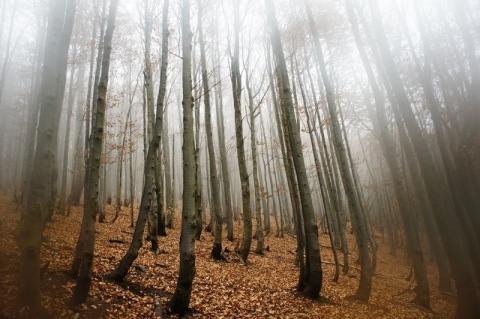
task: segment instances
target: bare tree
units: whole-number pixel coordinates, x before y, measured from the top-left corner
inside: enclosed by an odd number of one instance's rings
[[[40,113],[37,132],[37,139],[27,200],[27,207],[19,226],[18,240],[20,249],[20,285],[19,290],[20,304],[28,306],[33,316],[39,315],[41,309],[40,288],[40,249],[43,231],[52,210],[52,203],[53,175],[56,152],[55,137],[58,133],[58,123],[60,116],[66,80],[68,51],[70,43],[76,6],[76,0],[67,1],[50,0],[49,5],[48,24],[42,76],[39,93]]]
[[[396,157],[396,153],[394,141],[389,131],[387,117],[385,111],[384,99],[376,81],[370,66],[364,49],[360,41],[360,36],[354,14],[353,5],[350,0],[347,0],[346,6],[352,24],[352,28],[362,60],[368,76],[371,88],[374,93],[374,97],[376,109],[376,118],[372,118],[372,121],[379,137],[382,151],[388,165],[393,182],[395,193],[403,221],[406,234],[408,251],[413,263],[417,285],[415,302],[420,305],[426,308],[430,308],[430,292],[426,273],[426,269],[417,229],[414,217],[408,206],[408,200],[406,191],[403,185],[402,177],[400,173],[400,168]]]
[[[243,230],[242,239],[240,247],[240,255],[245,264],[247,261],[250,250],[252,238],[252,224],[250,196],[250,185],[246,162],[243,129],[241,107],[241,100],[242,84],[239,64],[240,42],[239,44],[240,29],[241,25],[239,7],[239,1],[234,1],[234,49],[232,58],[231,75],[233,99],[235,114],[235,127],[238,165],[240,174],[242,198],[243,224]]]
[[[70,148],[70,137],[71,123],[74,101],[77,89],[74,79],[75,79],[75,70],[77,66],[73,65],[70,71],[70,75],[69,84],[67,105],[66,116],[67,121],[65,130],[66,132],[64,144],[63,157],[62,170],[61,172],[62,176],[61,180],[60,197],[59,201],[57,205],[57,212],[65,215],[65,211],[67,200],[67,187],[68,167]],[[73,51],[73,59],[75,59],[77,48],[75,47]]]
[[[254,95],[252,91],[249,74],[250,70],[247,70],[246,81],[246,85],[248,100],[250,132],[250,142],[252,161],[252,170],[254,185],[254,193],[255,213],[256,225],[255,238],[257,241],[257,245],[254,252],[258,254],[263,254],[264,236],[262,226],[262,210],[259,179],[258,166],[257,145],[255,124],[256,112],[258,112],[258,107],[254,107]],[[247,65],[247,69],[250,63],[250,57],[248,57]]]
[[[202,0],[198,0],[198,31],[200,47],[201,61],[201,68],[202,82],[204,91],[205,121],[209,166],[210,170],[209,179],[211,190],[211,200],[210,209],[212,216],[215,216],[214,235],[215,240],[212,251],[212,255],[215,259],[220,260],[224,259],[221,254],[222,252],[222,221],[219,184],[216,163],[216,157],[214,148],[212,128],[212,121],[210,95],[210,91],[206,58],[206,53],[202,22],[204,6]]]
[[[102,58],[102,70],[98,86],[98,98],[95,113],[95,118],[92,128],[92,137],[90,145],[89,158],[86,174],[88,177],[85,187],[85,202],[81,230],[76,249],[74,263],[78,263],[81,265],[72,265],[72,270],[76,266],[78,276],[72,299],[75,304],[83,303],[87,298],[92,279],[92,272],[94,253],[95,231],[95,224],[98,207],[98,199],[100,172],[100,161],[102,153],[107,93],[108,87],[113,34],[115,27],[116,14],[119,0],[113,0],[110,4],[107,26],[105,33],[104,44],[104,50]]]
[[[374,31],[379,49],[382,64],[385,70],[404,123],[416,154],[428,195],[440,233],[442,242],[451,265],[458,292],[458,299],[457,317],[467,317],[472,318],[480,315],[480,310],[478,305],[476,292],[468,252],[464,247],[469,247],[456,214],[451,214],[456,211],[449,194],[446,193],[437,173],[433,159],[428,146],[413,112],[409,99],[395,64],[389,47],[389,43],[383,28],[383,23],[376,0],[369,0],[374,26]]]
[[[286,115],[289,132],[289,143],[291,147],[301,201],[303,219],[306,243],[306,272],[305,276],[306,285],[304,291],[305,295],[311,298],[318,298],[322,285],[323,275],[322,270],[318,237],[318,231],[313,210],[313,205],[310,188],[306,172],[299,127],[295,121],[295,117],[287,69],[276,16],[274,6],[272,0],[265,0],[267,19],[270,29],[272,45],[278,67],[284,101],[282,102],[283,111]],[[303,224],[298,224],[298,233]]]
[[[170,301],[170,308],[173,313],[178,313],[182,315],[187,311],[190,300],[192,289],[192,285],[195,274],[195,240],[194,235],[196,226],[195,219],[195,149],[193,123],[192,71],[191,67],[192,55],[192,33],[190,27],[190,0],[182,0],[182,47],[183,63],[182,70],[183,106],[183,195],[182,222],[180,244],[180,266],[177,284],[175,292]]]
[[[162,62],[160,76],[160,85],[156,108],[156,113],[154,129],[151,141],[150,140],[147,155],[147,160],[145,164],[144,175],[144,180],[140,205],[140,209],[131,243],[127,251],[113,271],[108,274],[108,277],[117,281],[123,281],[135,259],[137,258],[139,250],[142,246],[143,242],[143,235],[148,215],[151,209],[151,205],[154,197],[154,191],[156,175],[157,153],[161,140],[163,120],[163,112],[167,81],[168,51],[168,39],[169,35],[168,26],[168,21],[169,1],[167,0],[164,2],[162,22]]]

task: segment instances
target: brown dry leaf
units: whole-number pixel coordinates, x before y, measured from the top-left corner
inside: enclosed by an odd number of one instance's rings
[[[190,305],[191,312],[187,317],[206,318],[451,318],[455,309],[455,298],[438,293],[438,277],[434,264],[428,264],[432,294],[432,313],[416,307],[410,302],[413,298],[413,291],[408,290],[409,283],[392,277],[406,277],[410,270],[405,258],[390,256],[386,247],[380,243],[377,272],[393,278],[374,277],[372,295],[369,304],[358,303],[347,298],[355,293],[358,283],[358,271],[352,268],[350,276],[341,276],[338,284],[332,282],[334,270],[332,251],[322,247],[322,260],[330,263],[323,264],[324,276],[322,295],[328,302],[305,299],[296,292],[298,269],[294,264],[295,238],[287,235],[283,238],[275,238],[272,233],[265,239],[271,249],[262,256],[250,254],[248,267],[243,265],[235,253],[224,253],[228,262],[216,262],[210,256],[213,240],[211,234],[204,232],[201,241],[196,243],[196,272]],[[79,207],[72,207],[71,217],[55,216],[53,222],[48,225],[45,232],[46,240],[42,248],[42,263],[51,262],[43,279],[43,302],[54,318],[72,318],[78,313],[78,318],[152,318],[155,308],[155,299],[159,300],[165,310],[171,295],[175,289],[179,264],[178,245],[180,225],[175,225],[175,230],[167,230],[168,237],[158,237],[162,253],[157,255],[150,251],[148,242],[141,250],[134,265],[144,265],[146,274],[131,271],[121,286],[103,279],[102,275],[112,270],[126,251],[133,231],[129,226],[129,210],[122,211],[116,223],[97,224],[93,278],[90,296],[86,304],[71,310],[68,306],[75,282],[67,276],[79,231],[83,209]],[[20,310],[15,308],[15,301],[18,249],[13,236],[13,231],[19,219],[19,213],[10,196],[1,195],[0,200],[0,312],[0,317],[10,318]],[[237,237],[235,242],[224,240],[223,245],[233,252],[242,230],[236,225],[235,233]],[[350,261],[353,266],[357,258],[353,236],[348,238],[352,252]],[[322,245],[329,246],[328,236],[322,233],[320,239]],[[112,243],[108,240],[122,238],[128,244]],[[107,219],[115,214],[112,207],[107,207]]]

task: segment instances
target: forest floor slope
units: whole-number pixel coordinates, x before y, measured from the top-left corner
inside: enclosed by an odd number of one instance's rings
[[[379,245],[377,274],[373,280],[372,295],[368,304],[353,301],[348,297],[354,294],[358,284],[359,276],[354,237],[349,234],[351,268],[349,275],[341,275],[338,283],[333,283],[334,265],[328,235],[321,234],[321,251],[324,273],[324,284],[321,292],[322,300],[309,300],[297,294],[295,288],[299,270],[294,264],[296,239],[286,234],[284,238],[276,238],[274,230],[264,240],[269,249],[264,255],[249,254],[249,264],[245,266],[233,251],[239,240],[240,230],[237,222],[235,242],[224,241],[226,262],[214,261],[210,255],[214,237],[209,233],[203,232],[201,241],[196,243],[196,274],[188,317],[201,318],[452,318],[455,310],[455,297],[439,293],[436,269],[428,256],[429,281],[432,292],[432,311],[416,307],[411,301],[414,296],[414,285],[406,279],[410,272],[404,253],[398,250],[396,258],[389,253],[389,247],[378,237]],[[178,211],[174,230],[167,230],[168,237],[159,237],[161,252],[157,255],[149,250],[150,243],[146,242],[124,283],[118,284],[105,280],[103,275],[112,270],[128,247],[133,231],[129,226],[129,214],[126,208],[114,224],[109,223],[97,224],[97,228],[92,288],[87,303],[73,309],[68,306],[75,283],[67,274],[70,266],[81,222],[82,207],[72,207],[71,216],[67,217],[56,215],[46,228],[42,252],[42,266],[43,303],[53,318],[155,318],[155,304],[161,303],[164,317],[171,317],[164,311],[175,288],[179,262],[178,245],[180,228]],[[18,248],[14,238],[14,231],[21,214],[10,196],[1,195],[0,200],[0,319],[13,318],[20,312],[15,303],[18,263]],[[113,207],[107,207],[107,219],[113,217]]]

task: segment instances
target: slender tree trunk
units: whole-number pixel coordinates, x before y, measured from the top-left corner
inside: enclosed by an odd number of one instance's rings
[[[70,193],[67,200],[69,209],[72,204],[77,205],[79,204],[83,188],[83,176],[84,170],[82,161],[84,149],[83,146],[84,141],[82,133],[84,129],[84,124],[85,118],[83,100],[78,98],[77,102],[76,115],[77,120],[76,123],[76,129],[74,153],[74,160],[73,175]],[[77,80],[78,97],[83,97],[84,93],[85,64],[82,64],[79,69]],[[69,210],[66,214],[69,215]]]
[[[353,7],[351,0],[347,0],[347,12],[348,12],[359,51],[374,95],[376,110],[376,120],[371,113],[372,121],[379,136],[382,152],[386,160],[392,179],[397,201],[403,221],[407,240],[407,249],[412,260],[415,273],[415,278],[417,282],[416,296],[414,302],[426,308],[430,308],[430,293],[424,260],[415,220],[413,215],[408,206],[408,201],[407,194],[403,185],[402,177],[400,173],[400,168],[396,156],[395,144],[389,132],[387,118],[385,111],[384,99],[376,82],[365,52],[360,40],[360,36],[354,14]]]
[[[478,253],[471,253],[472,257],[476,264],[480,264],[480,230],[472,225],[480,225],[480,219],[479,214],[474,213],[476,209],[475,197],[469,189],[469,182],[459,178],[457,172],[462,170],[455,167],[448,149],[448,143],[444,133],[443,123],[444,121],[440,112],[441,108],[440,103],[435,94],[433,74],[431,63],[433,56],[433,50],[418,8],[416,8],[417,23],[423,39],[424,53],[424,63],[422,68],[421,62],[415,55],[415,60],[417,68],[422,80],[422,84],[427,102],[427,106],[431,114],[431,119],[433,123],[444,171],[447,179],[449,189],[463,228],[468,240],[469,245],[472,246],[471,251],[474,250]],[[407,35],[411,43],[410,37],[407,31]],[[477,271],[478,276],[480,271]]]
[[[156,174],[155,174],[157,159],[157,151],[161,142],[161,138],[163,121],[163,103],[165,99],[165,95],[167,82],[168,48],[168,38],[169,34],[168,27],[168,19],[169,1],[165,0],[164,4],[162,22],[162,61],[160,73],[160,84],[156,108],[156,115],[153,135],[148,147],[147,158],[145,165],[144,178],[140,208],[132,240],[127,251],[119,263],[113,271],[108,274],[108,277],[117,281],[123,281],[135,259],[137,258],[139,250],[143,243],[143,234],[148,215],[151,210],[151,206],[154,198],[155,184]]]
[[[210,208],[211,214],[215,216],[214,237],[214,245],[211,253],[214,258],[218,260],[224,259],[222,255],[222,220],[220,198],[220,194],[216,163],[216,157],[214,148],[212,128],[210,97],[210,89],[209,85],[205,49],[205,44],[203,36],[203,29],[202,22],[204,6],[201,0],[198,3],[198,29],[200,46],[201,62],[201,71],[204,93],[205,115],[205,122],[209,165],[210,171],[209,178],[211,190],[211,201]]]
[[[39,98],[39,93],[42,75],[42,63],[44,58],[45,44],[45,36],[47,20],[46,14],[42,19],[37,36],[36,51],[35,77],[32,80],[32,86],[31,97],[29,103],[27,128],[25,146],[25,150],[22,173],[22,187],[21,202],[23,206],[26,206],[28,195],[29,183],[32,172],[33,160],[35,152],[36,132],[40,107]]]
[[[260,188],[258,176],[257,146],[255,124],[255,114],[253,96],[252,90],[250,86],[249,76],[247,72],[246,81],[246,86],[249,104],[250,133],[250,139],[252,162],[253,169],[252,170],[254,185],[254,195],[255,209],[256,227],[255,238],[257,241],[257,245],[255,251],[256,254],[263,254],[264,237],[263,233],[262,224],[262,210],[260,194]]]
[[[195,206],[195,210],[196,214],[195,217],[196,225],[195,236],[196,240],[200,240],[204,222],[204,215],[206,215],[202,196],[203,194],[203,185],[202,172],[200,148],[201,141],[200,128],[200,99],[198,98],[200,87],[195,89],[194,96],[194,106],[195,138]],[[213,222],[214,216],[210,210],[210,221],[205,228],[205,231],[212,232]],[[193,69],[196,70],[195,57],[193,57]],[[207,157],[205,161],[208,161]]]
[[[379,72],[383,79],[389,101],[392,106],[398,131],[401,146],[403,150],[415,190],[427,233],[427,236],[432,249],[434,252],[436,261],[439,268],[440,278],[440,289],[444,291],[450,291],[450,273],[447,260],[440,244],[438,240],[439,236],[438,229],[433,219],[432,211],[428,204],[429,198],[425,192],[424,184],[421,175],[419,171],[416,157],[412,148],[411,143],[404,126],[403,121],[396,105],[396,101],[386,75],[385,72]],[[388,235],[393,249],[397,246],[395,237],[393,234],[393,222],[387,222]],[[384,219],[391,219],[391,204],[384,193],[383,200],[390,213],[386,214]],[[381,65],[378,54],[374,49],[374,57],[377,65]],[[373,44],[373,40],[370,34],[366,32],[367,37],[370,43]]]
[[[295,178],[292,158],[290,148],[288,142],[288,128],[287,128],[284,116],[281,116],[281,112],[279,104],[281,100],[281,96],[277,99],[274,88],[273,75],[271,68],[270,63],[267,63],[267,68],[269,77],[270,87],[274,109],[273,111],[275,119],[282,158],[285,169],[289,191],[292,212],[297,224],[301,215],[298,191],[298,187]],[[297,235],[297,254],[298,256],[301,249],[302,251],[303,240]],[[282,220],[286,221],[286,229],[290,234],[292,231],[291,222],[291,218],[285,218]],[[299,288],[303,287],[303,276],[304,270],[301,263],[300,269],[299,284]],[[270,50],[267,50],[267,62],[271,61],[270,54]],[[285,205],[285,213],[289,210]],[[278,93],[281,93],[280,88]],[[281,175],[281,176],[283,180],[283,175]]]
[[[173,135],[172,142],[172,158],[171,162],[172,172],[172,190],[170,199],[171,201],[171,208],[169,212],[169,216],[168,220],[171,225],[171,229],[173,229],[174,225],[175,207],[175,203],[177,198],[175,197],[176,191],[176,183],[175,183],[177,176],[175,176],[175,135]]]
[[[305,266],[305,237],[304,224],[300,200],[298,183],[295,177],[295,169],[293,161],[293,156],[292,147],[289,139],[290,131],[288,124],[288,115],[285,110],[285,101],[286,99],[283,88],[283,83],[279,72],[277,71],[277,78],[279,95],[280,107],[276,110],[281,120],[282,129],[278,131],[283,132],[283,140],[285,144],[284,152],[283,156],[286,169],[287,181],[289,185],[290,193],[290,197],[292,204],[292,209],[294,224],[294,234],[296,234],[297,240],[297,247],[295,263],[299,265],[299,280],[297,290],[301,291],[305,290],[309,270]],[[290,215],[286,219],[291,220]]]
[[[273,206],[273,213],[275,222],[276,230],[276,237],[280,237],[280,228],[281,226],[279,222],[278,214],[275,197],[275,187],[273,181],[272,175],[271,164],[270,164],[274,159],[270,157],[269,149],[265,131],[264,126],[263,119],[264,118],[260,117],[260,123],[261,131],[263,139],[264,151],[268,160],[264,166],[264,172],[265,190],[268,195],[267,202],[271,198]],[[270,219],[270,209],[269,208],[265,218]],[[268,177],[268,181],[270,185],[270,192],[268,189],[267,177]],[[267,234],[271,231],[269,226],[269,230]]]
[[[133,228],[134,226],[134,215],[135,195],[135,190],[134,169],[134,160],[133,156],[134,152],[134,144],[132,138],[133,138],[132,133],[133,129],[131,124],[129,131],[129,135],[130,139],[129,144],[130,144],[129,159],[129,163],[130,185],[130,227]]]
[[[333,141],[341,170],[341,174],[345,190],[350,207],[351,212],[355,221],[357,245],[359,246],[361,265],[360,284],[355,295],[357,299],[367,302],[370,296],[372,280],[372,275],[371,262],[368,247],[368,232],[365,218],[362,213],[361,204],[356,192],[348,162],[346,151],[342,139],[340,124],[338,119],[337,110],[334,94],[334,89],[330,80],[325,64],[322,49],[320,45],[319,38],[314,19],[308,0],[304,0],[310,27],[314,40],[315,50],[322,77],[326,92],[327,102],[332,127]]]
[[[285,197],[281,195],[280,185],[278,180],[276,164],[275,165],[275,162],[272,164],[273,168],[273,173],[275,181],[275,190],[277,197],[279,207],[284,207],[285,210],[286,206],[286,205],[282,203],[282,198],[285,202]],[[279,238],[283,238],[284,227],[284,216],[283,209],[280,208],[279,214],[280,220],[279,224],[280,228],[276,231],[278,231],[278,236]],[[273,160],[275,161],[275,157],[273,154]],[[273,153],[273,149],[272,152]]]
[[[278,65],[284,101],[284,111],[287,116],[289,132],[289,142],[292,149],[292,154],[294,163],[301,201],[303,218],[305,227],[306,245],[306,286],[304,292],[309,298],[318,298],[322,285],[323,276],[318,237],[318,228],[316,224],[310,188],[306,172],[300,135],[299,128],[295,122],[295,116],[293,107],[288,75],[277,21],[275,14],[275,9],[271,0],[265,0],[267,15],[267,20],[270,27],[272,44]]]
[[[90,173],[89,163],[92,139],[93,128],[96,120],[96,113],[98,101],[99,84],[103,62],[105,35],[105,26],[106,4],[106,0],[102,0],[102,6],[99,37],[98,51],[96,59],[96,65],[92,96],[91,120],[89,116],[91,111],[87,110],[86,132],[85,149],[85,166],[84,199],[84,205],[86,201],[86,186],[89,181],[89,171]],[[75,279],[78,274],[81,262],[81,254],[82,250],[77,241],[76,251],[71,270],[71,274]],[[102,206],[97,206],[99,210],[99,215],[98,220],[100,223],[105,222],[105,215],[102,201]],[[105,168],[106,170],[106,163],[104,163]]]
[[[270,212],[270,203],[269,198],[267,176],[268,172],[267,171],[267,164],[264,156],[261,156],[262,164],[260,168],[260,194],[262,201],[263,212],[264,226],[265,236],[269,236],[271,229]],[[261,153],[265,152],[264,151],[262,146],[262,148]]]
[[[156,198],[157,202],[157,212],[156,214],[157,218],[156,225],[156,229],[155,233],[159,236],[167,236],[166,230],[165,209],[165,190],[163,177],[164,175],[164,168],[162,164],[163,152],[159,145],[159,149],[157,157],[156,177],[155,182],[156,180],[156,189],[157,194]],[[156,235],[155,238],[151,238],[156,241]],[[153,241],[151,245],[154,245]],[[163,133],[163,127],[162,130]]]
[[[234,240],[233,220],[233,214],[231,190],[229,164],[228,166],[227,153],[225,139],[225,132],[223,107],[222,83],[220,77],[220,74],[217,75],[218,87],[215,93],[216,93],[216,113],[218,133],[219,146],[220,158],[222,173],[223,187],[223,191],[225,199],[226,220],[227,226],[227,238],[230,242]],[[217,52],[219,55],[219,49],[217,45]]]
[[[27,200],[27,208],[20,221],[18,240],[20,250],[19,279],[19,304],[28,306],[33,316],[39,315],[41,306],[40,285],[40,249],[43,231],[51,210],[51,194],[53,179],[52,175],[56,148],[55,137],[58,133],[58,125],[61,109],[64,91],[59,89],[65,85],[67,66],[66,59],[69,47],[75,13],[75,1],[71,0],[67,2],[52,0],[49,3],[49,12],[44,59],[38,102],[40,106],[40,115],[37,133],[37,139],[29,190]]]
[[[339,112],[340,122],[344,138],[344,143],[346,150],[355,190],[358,198],[361,204],[361,211],[366,223],[367,228],[368,240],[372,254],[372,262],[371,264],[372,272],[375,273],[377,264],[377,254],[378,246],[375,239],[372,228],[369,215],[366,209],[366,203],[360,183],[357,170],[354,163],[349,142],[347,133],[345,127],[344,118],[343,113],[341,107],[338,108]],[[340,104],[337,98],[337,105],[341,105]]]
[[[312,130],[319,146],[320,161],[322,164],[325,180],[329,194],[330,202],[334,209],[335,221],[338,224],[333,228],[339,233],[343,255],[343,267],[342,272],[347,275],[349,270],[348,245],[346,235],[346,223],[343,219],[342,207],[340,189],[336,189],[334,180],[336,175],[338,175],[337,170],[333,167],[332,162],[335,164],[335,158],[331,158],[328,149],[326,142],[323,125],[320,117],[319,106],[315,93],[313,79],[309,68],[306,69],[309,80],[314,102],[316,115],[320,126],[318,130]],[[318,133],[318,132],[320,130],[321,140]]]
[[[107,198],[106,192],[108,180],[107,177],[107,167],[108,163],[106,155],[102,155],[100,159],[100,175],[99,188],[97,208],[98,210],[98,220],[100,223],[104,223],[106,218],[105,205],[106,203],[110,205],[112,201],[110,193]],[[82,253],[80,249],[76,254],[76,258],[78,253],[79,262],[78,266],[80,268],[81,253]],[[103,154],[107,154],[107,147],[105,142],[103,145]],[[106,141],[105,136],[105,132],[102,137]],[[88,200],[84,199],[84,206],[87,201]],[[87,173],[91,172],[87,168]],[[95,114],[92,115],[95,116]],[[78,268],[77,273],[79,269]]]
[[[105,31],[104,50],[102,61],[102,70],[98,90],[98,95],[97,108],[95,114],[95,123],[93,127],[93,137],[90,145],[88,181],[85,190],[85,203],[81,231],[78,241],[81,248],[81,265],[79,271],[76,285],[73,293],[72,300],[75,304],[83,303],[87,298],[92,279],[92,272],[94,253],[95,231],[95,222],[98,206],[98,198],[100,171],[100,161],[102,153],[106,103],[109,76],[110,60],[113,34],[115,26],[115,21],[118,3],[118,0],[112,0],[110,6],[106,32]]]
[[[180,251],[180,264],[179,275],[175,292],[170,301],[170,308],[173,313],[178,313],[182,315],[187,311],[190,300],[192,289],[192,285],[195,274],[195,241],[194,234],[196,226],[195,219],[195,151],[193,119],[193,108],[191,66],[192,48],[192,33],[190,27],[190,0],[183,0],[182,17],[182,44],[183,66],[182,70],[183,108],[183,187],[182,227],[179,247]]]
[[[447,197],[437,174],[433,160],[429,152],[429,148],[424,138],[413,113],[410,102],[406,93],[389,48],[389,44],[383,26],[377,1],[369,0],[374,26],[374,30],[380,51],[380,55],[397,102],[421,169],[422,175],[433,210],[435,219],[439,229],[443,245],[449,258],[458,291],[458,298],[457,317],[472,318],[480,316],[480,311],[472,271],[470,266],[468,253],[464,247],[469,247],[456,214],[452,214],[455,210],[450,199]]]
[[[168,121],[168,116],[167,114],[168,108],[165,109],[164,128],[163,150],[162,154],[164,158],[165,183],[166,205],[166,227],[173,230],[173,226],[174,222],[173,220],[174,212],[174,194],[175,192],[173,183],[174,173],[174,169],[172,173],[172,170],[174,161],[170,156],[170,143]],[[175,137],[172,133],[172,143],[173,147],[175,143]],[[171,155],[173,156],[174,148]]]
[[[7,75],[10,66],[11,60],[11,56],[13,53],[14,47],[11,51],[11,43],[13,30],[15,25],[14,20],[16,15],[17,9],[17,2],[14,2],[13,7],[13,11],[10,18],[10,28],[9,28],[5,55],[0,73],[0,111],[4,114],[0,120],[0,165],[3,167],[0,170],[0,190],[3,190],[4,186],[6,183],[6,179],[3,175],[5,172],[3,168],[6,166],[6,159],[4,160],[3,156],[5,149],[4,145],[5,141],[6,129],[9,117],[9,113],[2,109],[2,100],[4,92]],[[2,23],[4,21],[2,18]]]
[[[240,247],[240,255],[245,264],[247,261],[250,250],[252,238],[252,227],[250,195],[250,185],[246,162],[245,153],[243,129],[242,125],[241,102],[241,94],[242,90],[240,69],[239,64],[239,59],[240,45],[239,40],[240,28],[239,1],[234,1],[234,33],[235,37],[234,46],[234,53],[232,59],[231,79],[232,83],[235,114],[235,126],[238,164],[241,182],[243,217],[243,230],[242,239]]]
[[[122,200],[121,195],[122,197],[123,177],[123,172],[124,162],[126,162],[127,136],[127,132],[129,125],[131,125],[130,121],[131,113],[133,105],[133,95],[129,95],[129,107],[127,112],[125,121],[123,129],[121,133],[122,141],[119,151],[120,152],[118,160],[118,167],[119,171],[118,174],[117,197],[116,202],[115,215],[111,223],[115,223],[118,217],[121,210],[122,204]]]
[[[333,233],[330,218],[331,220],[331,215],[330,215],[333,210],[331,206],[331,199],[327,196],[326,191],[326,184],[325,179],[323,175],[319,157],[318,156],[317,149],[314,138],[312,124],[310,120],[310,116],[307,107],[307,102],[306,97],[301,79],[300,74],[297,63],[296,71],[299,78],[299,84],[304,105],[304,108],[309,135],[312,147],[312,152],[314,156],[315,169],[316,171],[320,189],[324,208],[326,221],[329,234],[330,241],[334,258],[335,266],[334,282],[338,283],[338,279],[340,274],[340,270],[337,251],[333,238]]]
[[[67,200],[67,187],[68,167],[70,143],[70,131],[72,114],[74,101],[77,88],[74,83],[75,70],[75,66],[73,66],[70,71],[71,72],[70,77],[69,93],[68,97],[66,115],[66,119],[67,121],[65,131],[66,132],[64,144],[62,170],[61,188],[60,195],[60,199],[57,206],[57,212],[65,215],[65,208]]]

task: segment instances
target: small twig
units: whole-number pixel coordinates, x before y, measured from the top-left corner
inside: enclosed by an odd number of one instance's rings
[[[124,244],[127,243],[123,240],[119,239],[109,239],[109,242],[112,243],[117,243]]]
[[[440,290],[440,294],[441,293],[448,296],[457,297],[457,294],[450,292]]]
[[[398,280],[405,281],[405,279],[400,277],[391,276],[383,274],[377,273],[375,273],[374,276],[381,278],[389,279],[393,279]]]

